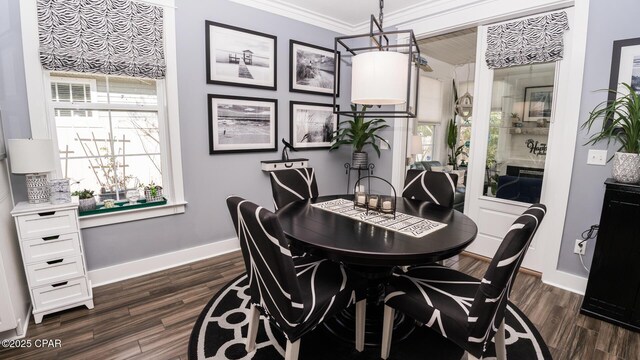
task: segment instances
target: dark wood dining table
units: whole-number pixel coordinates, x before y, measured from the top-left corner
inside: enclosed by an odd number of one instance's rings
[[[365,344],[375,345],[380,343],[381,336],[384,284],[398,266],[432,263],[449,258],[458,254],[474,240],[477,234],[477,227],[473,220],[458,211],[440,206],[430,202],[401,198],[396,198],[396,211],[402,213],[419,217],[447,224],[446,227],[418,238],[365,223],[359,220],[312,206],[312,204],[340,198],[353,200],[353,195],[331,195],[293,202],[279,209],[276,213],[286,236],[294,247],[341,263],[368,279],[368,293],[367,316]],[[332,320],[325,322],[325,326],[337,336],[343,339],[353,339],[353,312],[349,310]],[[400,341],[410,334],[415,326],[396,311],[394,341]]]

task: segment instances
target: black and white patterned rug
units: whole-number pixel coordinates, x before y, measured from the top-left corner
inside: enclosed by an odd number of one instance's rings
[[[205,307],[199,317],[192,331],[189,346],[189,360],[218,359],[278,359],[284,357],[285,337],[262,316],[256,343],[256,350],[251,353],[245,352],[245,340],[248,328],[248,320],[250,300],[246,275],[241,275],[218,292]],[[535,327],[523,313],[514,305],[510,303],[507,310],[506,321],[506,340],[508,359],[531,360],[552,359],[550,352]],[[457,346],[426,328],[418,328],[407,338],[392,345],[390,359],[399,360],[423,359],[427,358],[444,360],[451,359],[459,360],[464,353]],[[302,338],[299,359],[329,359],[333,360],[350,359],[380,359],[380,347],[366,347],[363,353],[356,352],[352,343],[340,340],[326,330],[323,326],[319,327]],[[485,359],[495,359],[495,353],[491,348]]]

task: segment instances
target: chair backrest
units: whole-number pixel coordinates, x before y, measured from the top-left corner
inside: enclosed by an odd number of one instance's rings
[[[274,202],[276,210],[286,205],[291,202],[306,199],[318,197],[318,189],[314,169],[312,168],[302,168],[300,169],[291,169],[274,171],[270,173],[271,177],[271,183]]]
[[[480,356],[485,349],[488,342],[490,342],[503,319],[512,285],[531,242],[546,212],[546,207],[542,204],[534,204],[529,207],[513,224],[504,238],[494,256],[481,282],[469,312],[469,342],[475,350],[476,354],[471,351],[472,355]]]
[[[406,198],[432,202],[439,205],[444,206],[448,208],[452,208],[454,203],[454,199],[458,177],[456,174],[411,169],[407,171],[404,189],[401,195]]]
[[[227,205],[239,239],[246,269],[249,279],[251,302],[262,307],[281,327],[292,327],[299,322],[303,312],[303,302],[292,259],[288,241],[285,237],[279,222],[275,214],[255,204],[236,196],[227,198]]]

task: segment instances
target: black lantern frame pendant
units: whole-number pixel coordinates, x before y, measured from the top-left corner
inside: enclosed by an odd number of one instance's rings
[[[379,21],[371,14],[369,33],[355,35],[336,37],[334,44],[334,57],[339,60],[338,54],[344,51],[352,56],[352,103],[364,105],[377,105],[360,115],[369,118],[376,117],[399,118],[416,118],[418,102],[417,100],[419,68],[427,66],[425,60],[420,57],[420,51],[413,30],[402,30],[384,31],[382,27],[383,21],[383,0],[380,0],[380,8]],[[333,98],[333,113],[353,117],[357,115],[352,111],[340,111],[337,103],[338,91],[338,79],[334,77]],[[401,42],[394,44],[390,44],[389,39],[393,35]],[[404,110],[396,110],[396,106],[404,104]]]

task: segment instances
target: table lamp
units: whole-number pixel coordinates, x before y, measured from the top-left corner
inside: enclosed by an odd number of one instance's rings
[[[17,174],[26,174],[28,202],[34,204],[49,202],[49,187],[46,173],[54,170],[54,166],[53,145],[51,140],[39,139],[8,139],[8,146],[12,173]]]

